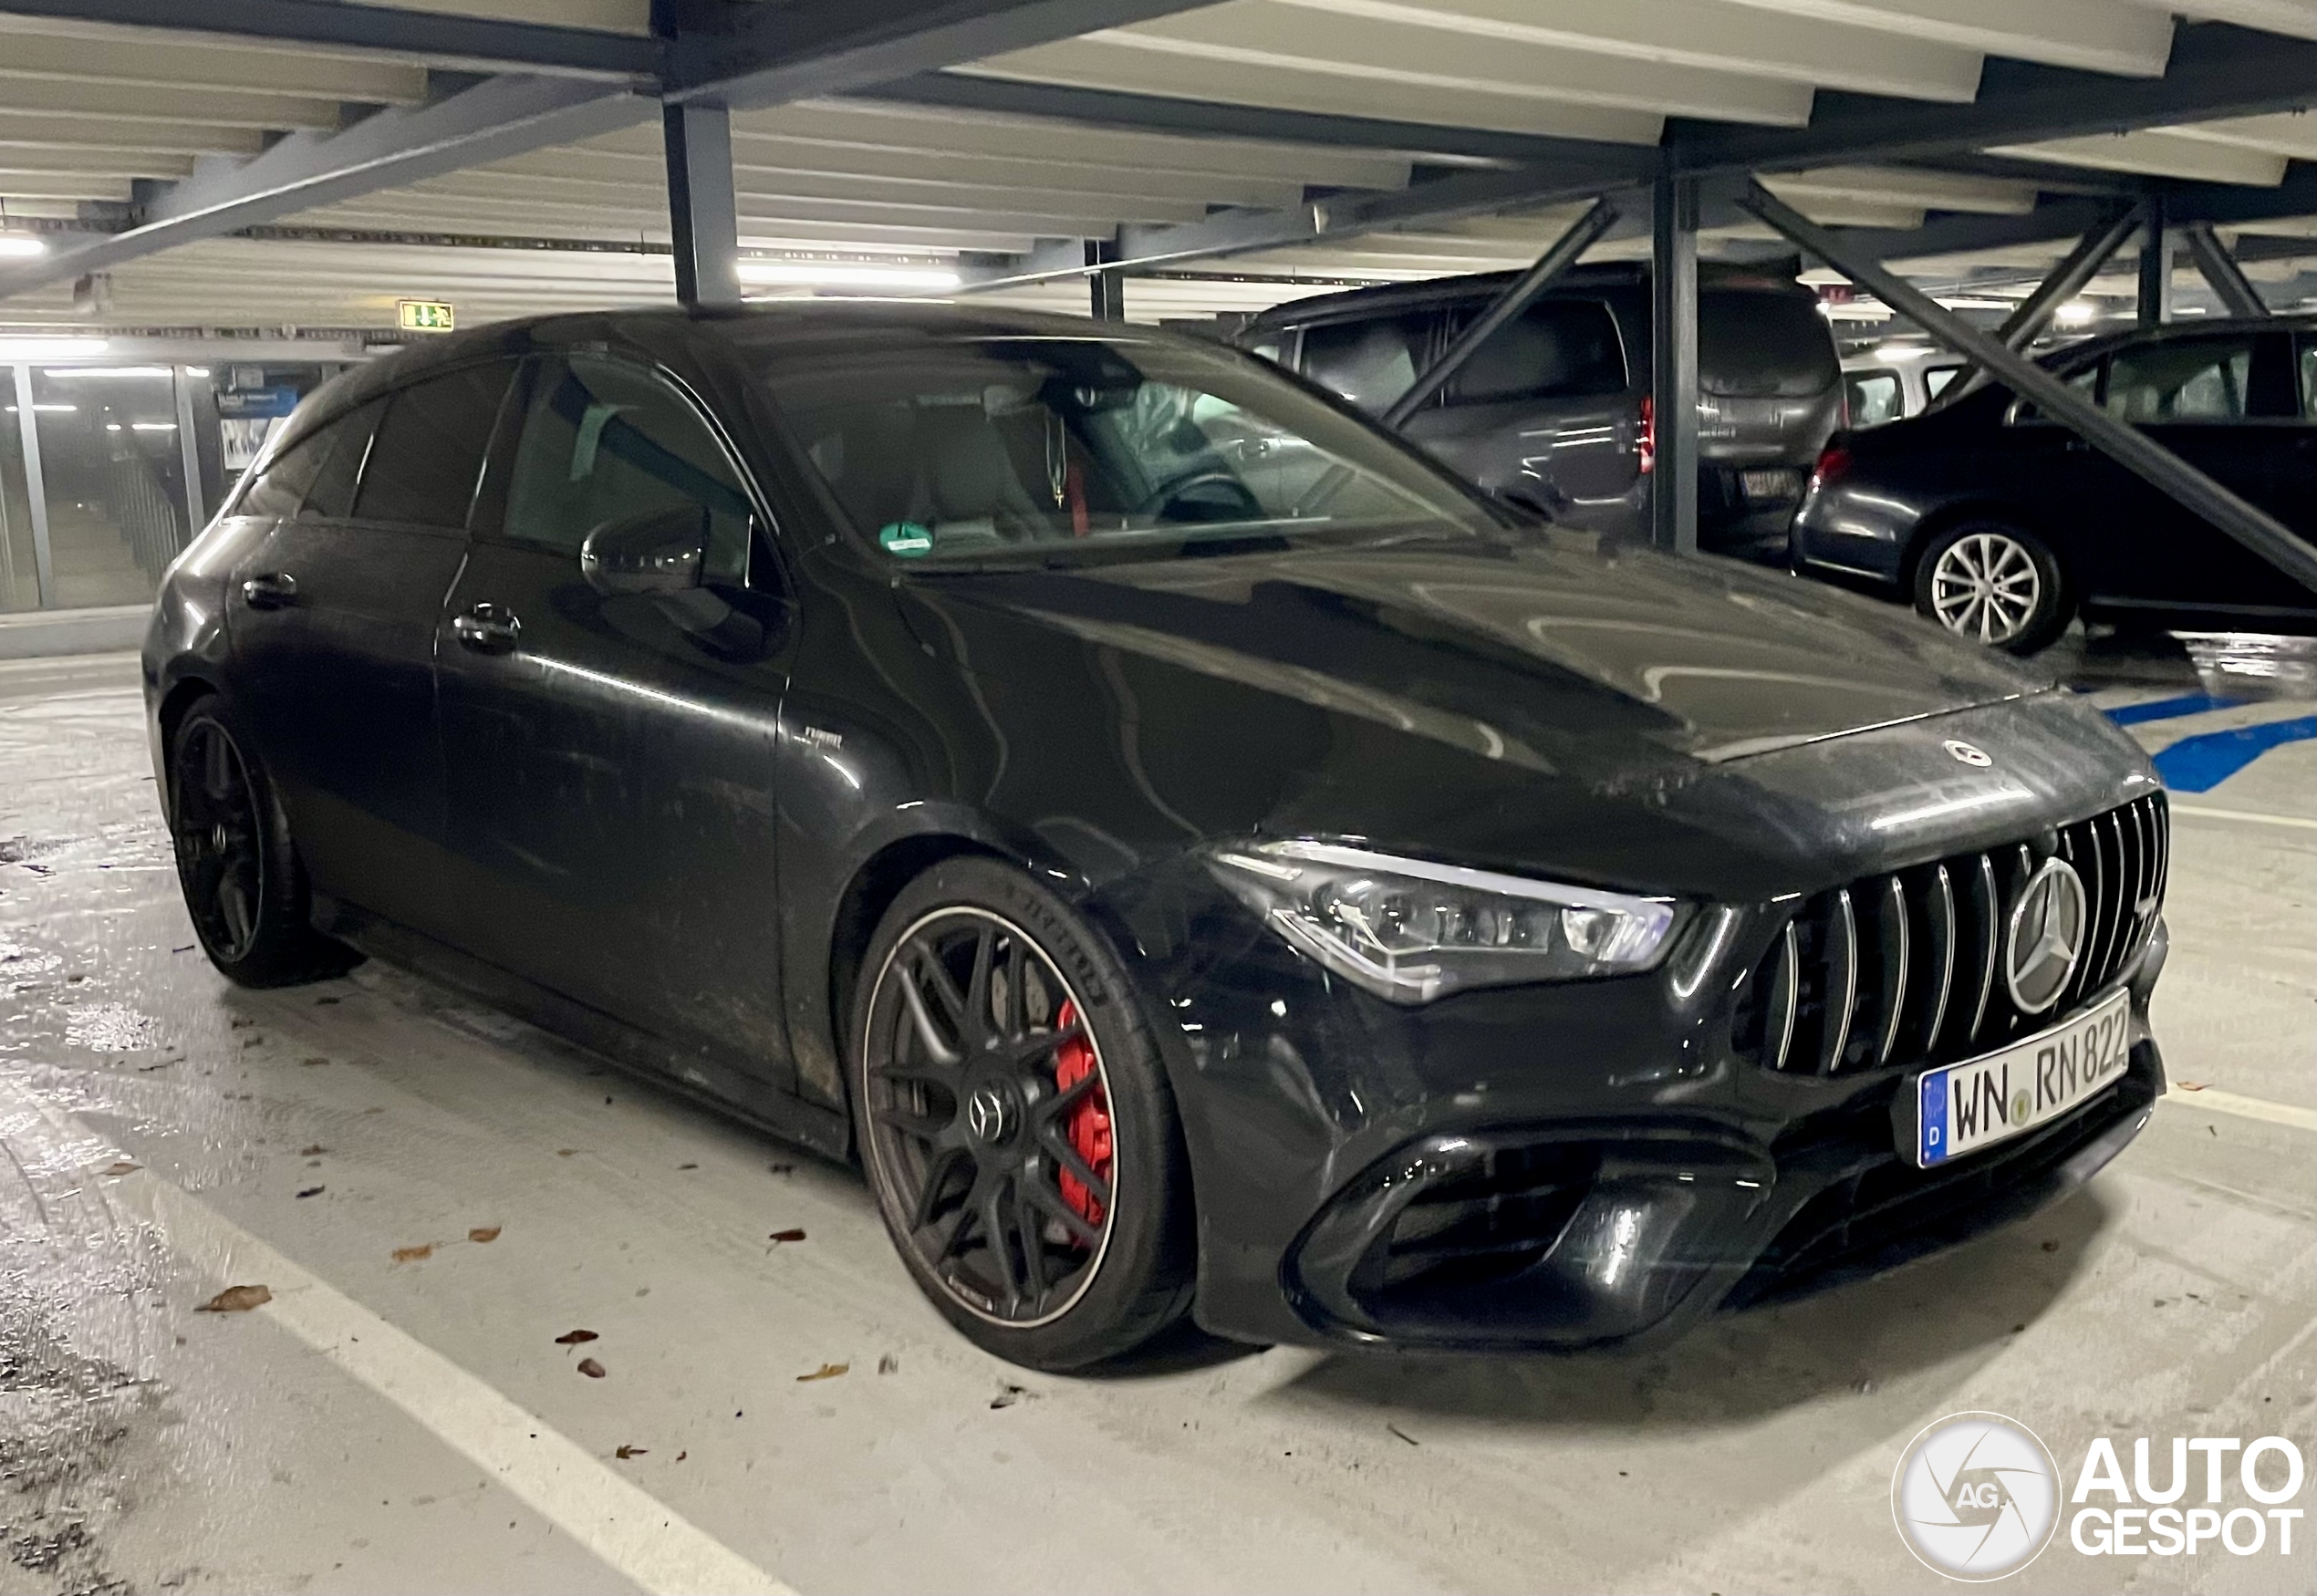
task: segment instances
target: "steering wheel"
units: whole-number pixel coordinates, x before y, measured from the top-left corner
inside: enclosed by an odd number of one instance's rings
[[[1268,518],[1262,505],[1242,482],[1227,471],[1212,470],[1195,473],[1161,485],[1134,507],[1133,514],[1150,516],[1160,522],[1223,522],[1261,520]]]

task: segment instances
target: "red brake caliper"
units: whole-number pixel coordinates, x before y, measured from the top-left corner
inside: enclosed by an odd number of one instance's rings
[[[1113,1155],[1112,1129],[1105,1093],[1099,1083],[1074,1104],[1064,1121],[1069,1145],[1086,1163],[1107,1181],[1110,1178]],[[1090,1041],[1083,1033],[1056,1048],[1056,1088],[1066,1091],[1096,1071],[1096,1054]],[[1072,1208],[1091,1224],[1099,1225],[1103,1218],[1102,1206],[1088,1188],[1065,1168],[1058,1172],[1060,1193]],[[1065,999],[1056,1017],[1057,1028],[1066,1030],[1079,1021],[1075,1004]]]

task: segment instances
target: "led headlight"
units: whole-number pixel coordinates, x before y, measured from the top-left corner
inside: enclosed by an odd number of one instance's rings
[[[1218,848],[1209,856],[1214,876],[1293,946],[1346,979],[1396,1002],[1419,1005],[1460,989],[1616,975],[1650,969],[1663,956],[1678,915],[1673,901],[1560,885],[1315,842],[1290,841]]]

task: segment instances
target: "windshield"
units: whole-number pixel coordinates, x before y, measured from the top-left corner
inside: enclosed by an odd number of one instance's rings
[[[774,364],[765,374],[774,396],[819,474],[859,534],[897,560],[1137,543],[1174,544],[1216,537],[1335,529],[1406,530],[1409,525],[1500,535],[1506,523],[1422,460],[1242,354],[1156,342],[1067,337],[952,337],[906,335],[875,347]]]

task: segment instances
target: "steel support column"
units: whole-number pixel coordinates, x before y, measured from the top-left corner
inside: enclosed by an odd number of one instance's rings
[[[728,306],[739,304],[737,223],[729,110],[722,103],[697,99],[661,108],[673,245],[677,298],[682,306]]]
[[[1652,349],[1652,409],[1655,446],[1650,492],[1652,540],[1661,548],[1689,554],[1698,547],[1699,492],[1698,221],[1699,187],[1694,179],[1668,176],[1657,181],[1653,190]]]
[[[1502,326],[1518,316],[1547,288],[1563,276],[1618,219],[1621,208],[1613,197],[1604,196],[1566,230],[1518,280],[1509,285],[1486,312],[1461,333],[1433,364],[1418,376],[1408,389],[1379,417],[1382,426],[1399,429],[1438,392],[1479,348]]]
[[[174,369],[174,403],[187,522],[186,544],[200,534],[207,520],[192,385],[195,379],[188,374],[188,368],[181,365]]]
[[[1125,320],[1124,274],[1113,264],[1118,257],[1118,248],[1113,241],[1089,240],[1085,243],[1085,261],[1090,270],[1087,275],[1090,296],[1090,315],[1097,321],[1121,322]]]
[[[2263,318],[2270,314],[2269,306],[2208,223],[2196,223],[2183,229],[2181,235],[2197,266],[2230,316]]]
[[[2042,412],[2267,560],[2303,586],[2317,592],[2317,550],[2295,536],[2272,517],[2125,423],[2119,421],[2032,360],[1971,326],[1875,261],[1852,251],[1827,231],[1802,216],[1756,183],[1740,201],[1740,205],[1800,247],[1851,278],[1951,347],[1975,359]]]
[[[13,368],[16,401],[19,422],[26,487],[33,545],[38,605],[45,609],[57,606],[44,472],[33,392],[31,366],[21,364]]]
[[[2143,326],[2160,326],[2171,317],[2172,245],[2161,199],[2152,196],[2145,202],[2146,231],[2138,264],[2136,300],[2136,322]]]

